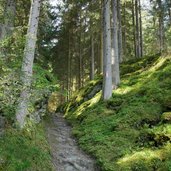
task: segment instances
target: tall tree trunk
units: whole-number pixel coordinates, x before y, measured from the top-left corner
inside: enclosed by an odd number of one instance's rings
[[[136,58],[137,56],[137,49],[136,46],[137,48],[136,43],[136,35],[135,22],[135,7],[134,0],[132,0],[132,16],[133,30],[134,44],[134,53]]]
[[[27,35],[25,48],[24,52],[24,56],[22,66],[22,72],[21,79],[23,87],[23,88],[21,91],[18,107],[16,113],[16,119],[21,129],[24,126],[25,120],[26,115],[29,113],[28,110],[28,106],[30,95],[31,92],[30,92],[32,77],[32,73],[33,63],[34,59],[36,42],[38,26],[40,9],[41,0],[33,0],[30,12],[29,22]]]
[[[103,61],[103,53],[104,55],[103,49],[104,45],[103,44],[104,40],[103,42],[103,30],[101,29],[100,36],[100,43],[101,47],[99,48],[101,48],[100,59],[100,73],[103,73],[103,64],[104,66]],[[101,18],[101,21],[100,19],[101,23],[101,27],[102,29],[103,27],[103,19],[104,21],[103,16],[104,18],[103,14],[104,16],[103,11],[103,1],[105,0],[101,0],[101,16],[100,14]]]
[[[104,59],[103,64],[104,65],[103,72],[103,90],[102,97],[103,95],[103,100],[105,100],[109,99],[112,95],[112,78],[111,61],[111,34],[110,17],[110,0],[103,0],[103,8],[104,6],[103,13],[103,61]]]
[[[138,0],[135,0],[135,9],[136,23],[136,54],[139,59],[140,55],[140,42],[139,27],[139,14],[138,10],[139,12],[138,7],[139,9],[138,4]]]
[[[92,33],[91,40],[91,62],[90,66],[91,64],[90,76],[90,80],[94,80],[95,70],[95,55],[94,42],[94,37]]]
[[[126,59],[126,2],[124,2],[123,12],[124,18],[123,16],[124,22],[123,27],[124,25],[123,30],[123,49],[124,55],[124,59]]]
[[[121,63],[123,60],[123,52],[122,37],[122,29],[121,14],[121,7],[120,0],[117,0],[118,6],[117,10],[118,8],[118,42],[119,56],[119,62]]]
[[[159,43],[160,51],[161,53],[164,48],[164,23],[163,19],[164,21],[163,11],[164,9],[163,8],[162,1],[161,0],[157,0],[159,9],[159,14],[158,18],[159,26]]]
[[[140,48],[140,57],[144,56],[143,55],[143,41],[142,28],[142,21],[141,8],[141,0],[139,0],[139,21],[140,35],[140,46],[139,44]]]
[[[80,30],[79,46],[79,90],[82,86],[82,46],[81,39],[82,35]]]
[[[67,66],[67,101],[69,101],[70,95],[70,87],[71,89],[70,82],[71,82],[70,73],[71,68],[70,67],[70,60],[71,56],[70,58],[71,54],[71,45],[70,47],[71,41],[70,36],[71,32],[70,34],[70,28],[69,30],[69,36],[68,40],[69,38],[68,47],[68,58],[67,63],[68,61]]]
[[[1,23],[0,30],[0,40],[4,39],[7,36],[11,35],[12,31],[14,27],[14,22],[15,18],[16,8],[15,0],[7,0],[5,5],[4,14],[3,13],[4,17],[4,21],[2,25]]]
[[[169,23],[171,27],[171,5],[170,3],[168,11],[169,17]]]
[[[113,89],[116,89],[117,87],[120,83],[119,65],[119,58],[118,41],[118,24],[117,7],[117,0],[113,0],[112,2],[112,6],[113,22],[113,29],[112,46],[112,81]]]

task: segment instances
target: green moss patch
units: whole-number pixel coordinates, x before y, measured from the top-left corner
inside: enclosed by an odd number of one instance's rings
[[[12,128],[8,128],[3,138],[0,138],[0,170],[13,171],[23,171],[27,170],[38,171],[45,171],[49,170],[49,171],[53,170],[51,160],[48,144],[47,145],[44,129],[42,125],[40,124],[35,127],[30,129],[28,128],[22,131],[19,131]]]
[[[171,128],[169,122],[171,118],[170,112],[171,110],[171,56],[160,57],[157,55],[150,57],[146,57],[137,61],[129,61],[121,66],[122,80],[121,84],[118,89],[114,91],[111,99],[107,102],[103,102],[100,100],[101,92],[96,93],[91,99],[87,98],[87,94],[90,94],[94,86],[101,83],[98,78],[95,85],[90,83],[74,96],[66,107],[65,115],[73,125],[73,134],[78,138],[78,142],[82,148],[95,157],[99,166],[101,166],[103,171],[132,171],[171,170]]]

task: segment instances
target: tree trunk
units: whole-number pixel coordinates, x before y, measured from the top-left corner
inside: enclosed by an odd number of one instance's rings
[[[161,0],[157,0],[159,9],[159,14],[158,18],[159,26],[159,42],[160,52],[162,52],[164,48],[164,23],[163,19],[164,21],[163,10],[164,10],[162,5],[162,1]]]
[[[139,44],[140,50],[140,57],[144,56],[143,55],[143,41],[142,28],[142,21],[141,8],[141,0],[139,0],[139,21],[140,35],[140,46]]]
[[[137,48],[136,43],[136,35],[135,22],[135,7],[134,0],[132,0],[132,17],[133,29],[134,43],[134,53],[136,58],[137,56],[137,49],[136,46]]]
[[[79,90],[82,86],[82,48],[81,39],[82,35],[80,31],[79,45]]]
[[[30,96],[30,92],[32,76],[33,61],[34,61],[35,50],[37,34],[39,18],[40,8],[41,0],[33,0],[30,12],[29,22],[27,35],[25,48],[24,52],[24,56],[22,66],[22,70],[21,80],[23,85],[23,89],[21,91],[18,107],[16,113],[16,119],[21,129],[23,127],[25,123],[25,116],[29,114],[28,109],[28,105]]]
[[[103,73],[103,90],[102,97],[103,95],[103,100],[105,100],[109,99],[112,95],[112,79],[111,62],[111,34],[110,17],[110,1],[108,0],[103,0],[103,8],[104,6],[103,13],[103,66],[104,64]]]
[[[119,58],[118,41],[118,25],[117,8],[117,0],[113,0],[112,5],[113,22],[113,29],[112,46],[112,81],[113,89],[116,89],[117,87],[120,83],[119,65]]]
[[[169,23],[171,27],[171,6],[170,8],[171,5],[170,5],[168,10],[169,18]]]
[[[123,62],[123,52],[122,37],[122,29],[121,14],[121,7],[120,0],[117,0],[118,6],[117,10],[118,8],[118,42],[119,56],[119,61],[120,63]]]
[[[139,59],[140,55],[140,41],[139,26],[139,15],[138,10],[139,12],[138,7],[138,0],[135,0],[135,9],[136,23],[136,54]]]
[[[71,80],[70,75],[70,60],[71,56],[70,58],[71,53],[71,49],[70,44],[71,41],[70,36],[70,29],[69,31],[69,36],[68,40],[69,38],[68,47],[68,56],[67,63],[68,61],[67,66],[67,101],[69,101],[70,95],[70,81],[71,83],[70,78]]]
[[[94,80],[95,70],[95,62],[94,64],[95,60],[94,62],[95,58],[94,60],[95,56],[94,45],[94,37],[92,34],[91,39],[91,65],[90,76],[90,80]]]
[[[126,2],[124,2],[124,5],[123,9],[124,7],[123,13],[124,17],[122,18],[124,18],[124,22],[123,33],[123,49],[124,55],[124,59],[126,59]]]
[[[101,29],[100,38],[100,43],[101,47],[99,48],[101,48],[100,59],[100,73],[103,73],[103,52],[104,54],[103,49],[104,45],[103,44],[103,30]],[[103,16],[104,18],[103,14],[104,16],[103,11],[103,1],[105,0],[101,0],[101,16],[100,14],[101,18],[101,27],[102,29],[103,27]]]

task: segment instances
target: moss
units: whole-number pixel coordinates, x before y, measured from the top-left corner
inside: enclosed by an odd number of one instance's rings
[[[23,171],[27,170],[38,171],[42,171],[53,170],[49,150],[48,144],[46,140],[44,129],[42,124],[38,124],[37,127],[29,129],[28,128],[22,131],[16,130],[13,128],[8,128],[3,138],[0,139],[0,170],[17,171],[21,170]]]
[[[163,121],[167,121],[171,122],[171,112],[164,112],[162,115],[162,119]]]
[[[170,112],[171,106],[171,76],[171,56],[162,57],[157,56],[148,57],[125,63],[121,66],[122,80],[121,84],[118,89],[114,91],[112,97],[109,101],[105,102],[100,101],[101,91],[94,95],[91,99],[85,98],[92,91],[94,86],[101,82],[98,78],[95,83],[90,83],[74,96],[68,106],[65,116],[70,120],[73,125],[73,134],[78,138],[78,142],[82,148],[94,156],[101,167],[103,171],[135,171],[167,170],[171,169],[171,142],[171,128],[169,123],[165,122],[165,118],[170,119],[170,115],[162,114],[164,112]],[[78,101],[75,103],[76,97]]]

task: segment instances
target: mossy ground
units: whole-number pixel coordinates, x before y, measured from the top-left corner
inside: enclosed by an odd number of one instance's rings
[[[105,102],[101,102],[101,92],[96,93],[91,99],[86,98],[89,93],[95,85],[102,83],[100,78],[90,83],[73,97],[67,106],[65,106],[65,116],[73,125],[73,134],[76,136],[81,147],[96,158],[103,171],[150,171],[154,170],[163,171],[171,171],[171,124],[166,120],[164,120],[162,114],[171,111],[171,56],[168,55],[161,57],[157,56],[146,57],[137,61],[133,61],[125,63],[121,67],[122,81],[120,87],[115,91],[113,91],[113,97],[109,100]]]
[[[0,171],[23,171],[27,170],[34,171],[53,171],[52,164],[49,149],[49,147],[46,138],[43,124],[39,124],[34,127],[33,124],[31,127],[27,126],[24,130],[20,131],[10,127],[6,129],[5,135],[1,138],[0,139]]]

